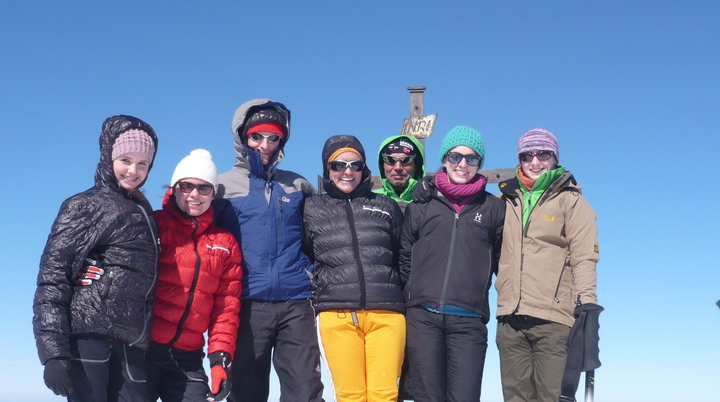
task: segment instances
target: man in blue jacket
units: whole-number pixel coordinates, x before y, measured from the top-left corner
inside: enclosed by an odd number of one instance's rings
[[[241,105],[235,113],[232,124],[237,161],[231,170],[219,176],[218,198],[213,203],[216,212],[215,223],[233,233],[242,247],[243,267],[240,325],[232,371],[233,386],[229,402],[267,402],[271,360],[278,374],[281,390],[281,400],[302,402],[321,401],[323,386],[320,376],[320,356],[315,327],[315,316],[311,301],[311,279],[313,267],[307,256],[301,250],[303,236],[302,227],[302,210],[305,198],[316,192],[306,179],[296,173],[277,169],[284,156],[284,147],[290,136],[290,111],[281,103],[266,99],[255,99]]]

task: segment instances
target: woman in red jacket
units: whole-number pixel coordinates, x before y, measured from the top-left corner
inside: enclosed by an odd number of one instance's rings
[[[162,204],[162,209],[155,212],[161,231],[161,253],[152,331],[152,343],[146,357],[148,368],[148,387],[151,400],[160,399],[164,402],[223,400],[231,390],[230,365],[235,349],[239,318],[241,283],[241,250],[232,234],[212,224],[213,218],[212,199],[217,190],[217,171],[209,152],[198,148],[177,165]],[[208,350],[211,369],[212,385],[211,390],[203,366],[205,331],[209,331]]]

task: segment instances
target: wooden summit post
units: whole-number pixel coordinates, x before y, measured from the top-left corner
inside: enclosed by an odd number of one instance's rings
[[[417,137],[425,148],[425,143],[424,139],[431,136],[437,118],[437,114],[428,116],[424,116],[424,92],[427,87],[421,86],[407,87],[407,89],[410,93],[410,118],[404,120],[403,127],[400,135],[405,135]],[[515,176],[514,168],[508,169],[490,169],[480,170],[479,173],[487,177],[489,183],[497,183],[511,178]],[[434,172],[430,172],[425,175],[434,175]],[[374,176],[373,183],[376,183]]]

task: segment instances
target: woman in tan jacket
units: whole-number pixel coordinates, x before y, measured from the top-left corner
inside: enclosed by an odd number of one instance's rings
[[[561,390],[561,382],[567,354],[565,348],[569,331],[574,322],[573,310],[583,304],[597,304],[596,287],[596,265],[599,259],[597,229],[595,212],[583,196],[571,173],[558,164],[558,141],[550,132],[541,128],[535,128],[521,135],[518,145],[519,166],[516,170],[516,177],[500,183],[501,197],[506,203],[506,211],[503,242],[496,283],[498,326],[496,340],[499,350],[504,401],[557,401]]]

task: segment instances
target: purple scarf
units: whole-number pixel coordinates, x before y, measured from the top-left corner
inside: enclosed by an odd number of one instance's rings
[[[454,207],[457,213],[460,213],[463,208],[473,196],[484,189],[487,182],[486,177],[479,174],[476,174],[467,184],[454,184],[449,182],[447,174],[444,170],[439,170],[435,176],[435,183],[436,187]]]

